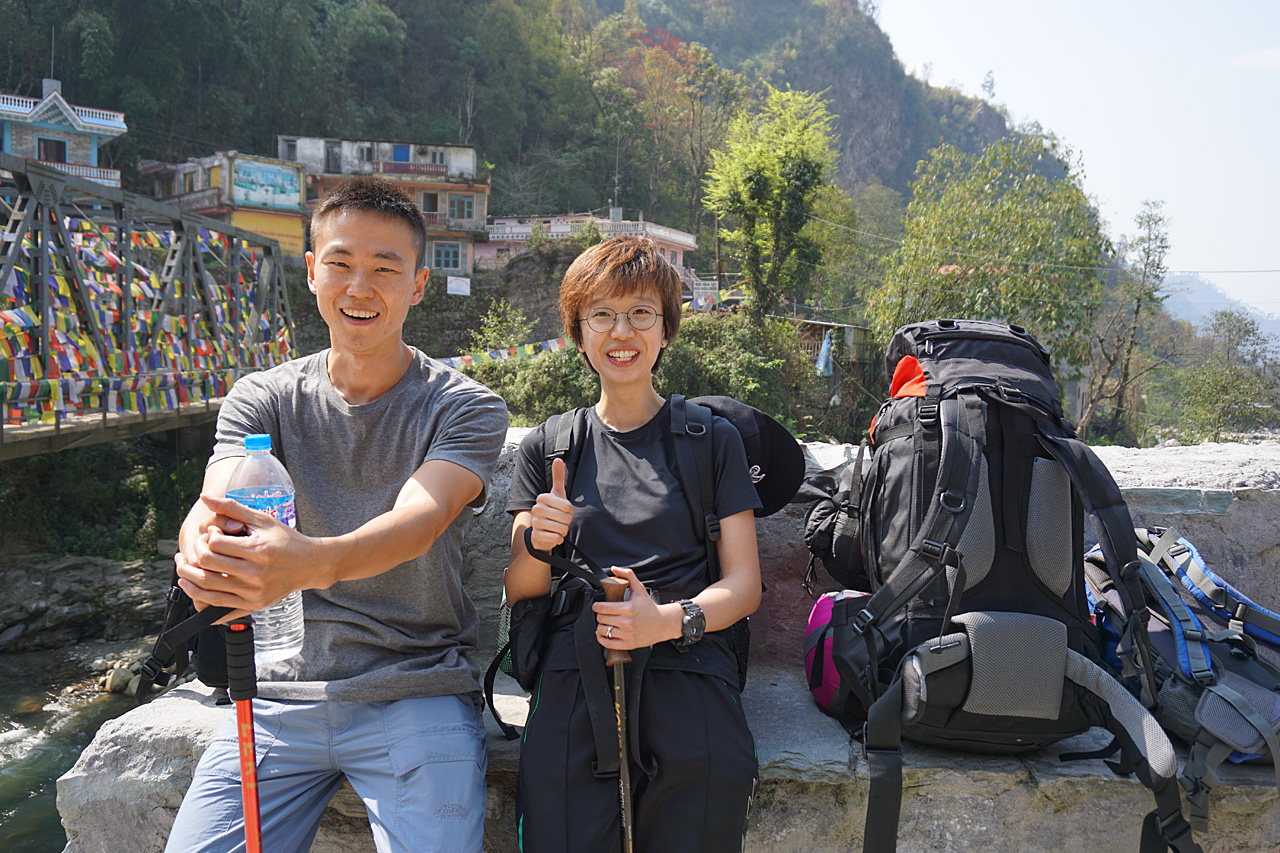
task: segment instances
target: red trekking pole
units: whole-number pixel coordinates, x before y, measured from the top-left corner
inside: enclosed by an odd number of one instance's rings
[[[227,652],[228,696],[235,702],[236,710],[247,853],[262,853],[252,701],[257,694],[252,621],[248,616],[229,623],[226,642]]]

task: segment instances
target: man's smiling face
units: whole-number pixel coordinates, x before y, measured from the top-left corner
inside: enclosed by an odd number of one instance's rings
[[[342,210],[313,225],[313,251],[306,253],[309,289],[316,295],[318,308],[330,331],[331,345],[335,351],[353,354],[390,355],[399,351],[402,327],[409,308],[421,300],[429,271],[426,267],[417,270],[412,228],[395,218],[362,210]]]

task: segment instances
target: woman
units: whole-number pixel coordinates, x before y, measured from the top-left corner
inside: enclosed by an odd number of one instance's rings
[[[551,567],[526,551],[525,530],[530,529],[533,548],[549,553],[566,539],[630,585],[628,601],[591,603],[595,640],[601,647],[632,652],[627,685],[635,731],[628,767],[632,783],[636,851],[740,851],[757,774],[754,746],[741,706],[737,661],[726,629],[757,610],[761,588],[753,510],[762,506],[750,479],[741,438],[732,425],[717,416],[712,422],[716,507],[722,532],[718,542],[699,543],[690,507],[679,483],[668,402],[656,393],[651,377],[680,323],[680,281],[649,239],[621,235],[590,248],[570,266],[561,288],[561,315],[566,332],[600,381],[600,399],[588,412],[582,450],[567,494],[564,462],[556,459],[546,482],[546,423],[531,432],[521,445],[506,507],[514,516],[511,559],[504,581],[510,603],[547,596],[552,584]],[[620,844],[618,776],[596,773],[598,732],[593,729],[588,693],[601,678],[582,667],[605,669],[601,649],[575,641],[575,618],[555,620],[542,658],[522,747],[517,796],[519,831],[523,851],[618,851]],[[706,564],[708,546],[717,548],[720,576],[714,583]],[[615,756],[619,754],[611,704],[603,724],[611,727]]]

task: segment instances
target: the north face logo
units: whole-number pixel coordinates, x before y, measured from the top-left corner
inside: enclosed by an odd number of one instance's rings
[[[433,810],[433,815],[440,819],[466,819],[469,815],[469,811],[465,805],[458,803],[450,803]]]

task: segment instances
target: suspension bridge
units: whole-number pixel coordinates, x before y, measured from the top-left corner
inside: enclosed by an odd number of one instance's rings
[[[282,273],[283,257],[275,240],[35,162],[0,153],[0,461],[212,422],[223,397],[239,376],[279,364],[296,356],[288,297]]]

